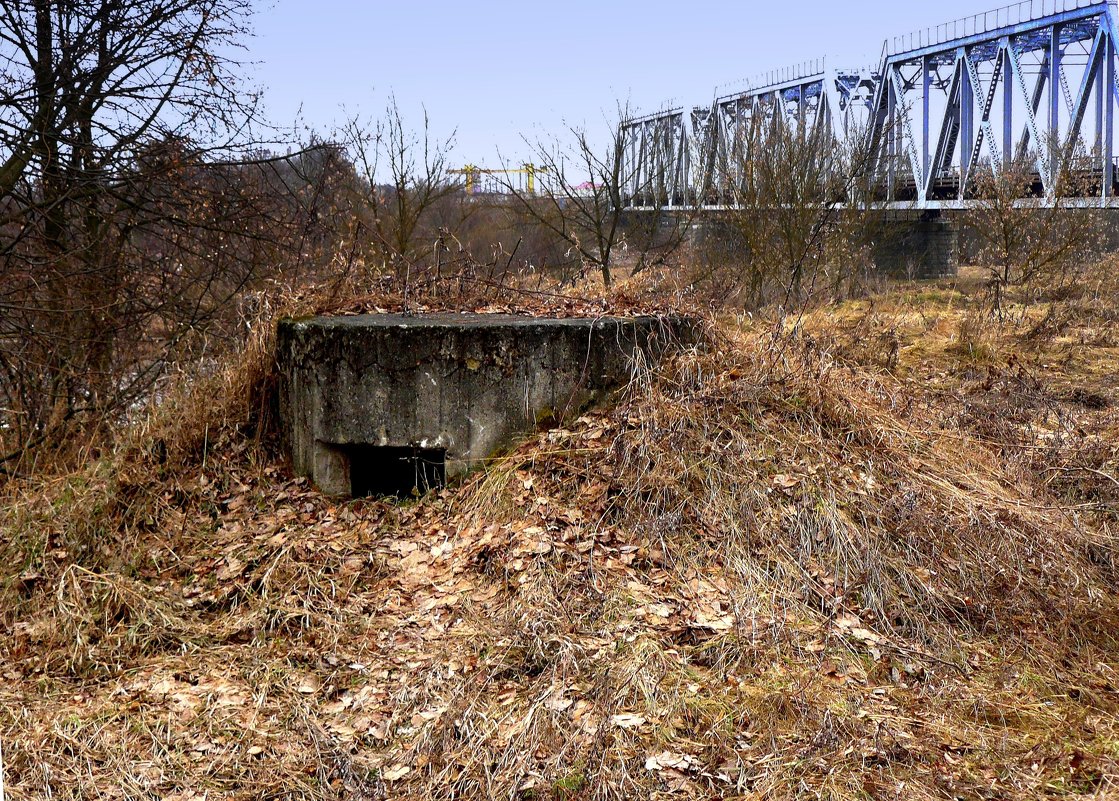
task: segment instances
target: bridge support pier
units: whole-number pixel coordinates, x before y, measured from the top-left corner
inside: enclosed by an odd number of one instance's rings
[[[885,212],[881,225],[881,234],[876,238],[873,255],[878,269],[887,275],[912,279],[931,279],[957,276],[959,267],[960,239],[958,226],[937,212]]]

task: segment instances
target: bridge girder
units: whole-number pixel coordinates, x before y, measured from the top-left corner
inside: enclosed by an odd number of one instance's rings
[[[1028,0],[1013,6],[888,41],[877,69],[841,70],[819,61],[771,75],[750,88],[687,112],[682,108],[623,123],[623,195],[631,208],[734,208],[751,159],[749,131],[770,130],[779,125],[803,138],[824,137],[831,145],[865,153],[876,186],[874,200],[892,207],[926,209],[967,207],[980,171],[998,173],[1024,161],[1033,165],[1036,181],[1024,196],[1051,204],[1064,199],[1069,174],[1083,176],[1095,189],[1096,205],[1117,205],[1115,119],[1119,98],[1119,17],[1115,0]]]

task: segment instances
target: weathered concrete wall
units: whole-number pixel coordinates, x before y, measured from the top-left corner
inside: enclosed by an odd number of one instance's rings
[[[284,321],[280,324],[278,354],[281,378],[281,417],[296,472],[311,477],[324,492],[341,497],[351,492],[349,447],[364,445],[446,451],[446,478],[460,477],[546,420],[564,420],[628,381],[635,371],[660,360],[669,348],[696,340],[698,328],[692,321],[680,318],[541,319],[490,315],[370,315]]]
[[[915,279],[950,278],[958,274],[961,250],[961,226],[955,221],[937,213],[872,209],[861,211],[837,211],[826,224],[827,233],[842,233],[841,225],[848,224],[872,245],[874,263],[881,273],[893,277]],[[753,212],[705,212],[690,222],[684,241],[696,250],[697,257],[713,265],[731,269],[752,259],[751,247],[743,232],[743,214],[765,214],[760,209]]]
[[[960,252],[960,236],[958,226],[943,218],[934,219],[892,220],[882,223],[882,233],[874,248],[874,260],[879,270],[890,276],[914,279],[928,279],[950,277],[958,275]]]

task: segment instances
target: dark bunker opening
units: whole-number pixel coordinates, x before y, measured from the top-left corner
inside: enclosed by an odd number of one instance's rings
[[[351,488],[353,498],[372,497],[406,499],[412,498],[446,486],[446,450],[414,447],[382,447],[358,445],[346,449],[350,464]]]

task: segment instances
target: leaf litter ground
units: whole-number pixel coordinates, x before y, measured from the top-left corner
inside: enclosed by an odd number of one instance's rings
[[[38,487],[9,488],[0,724],[7,794],[11,799],[369,799],[386,798],[1099,799],[1119,796],[1119,657],[1116,650],[1116,548],[1108,503],[1075,504],[944,411],[936,396],[847,359],[804,336],[782,337],[723,323],[709,352],[684,354],[603,410],[534,436],[462,485],[410,503],[330,503],[232,430],[215,436],[203,464],[173,470],[139,459],[110,462]]]

